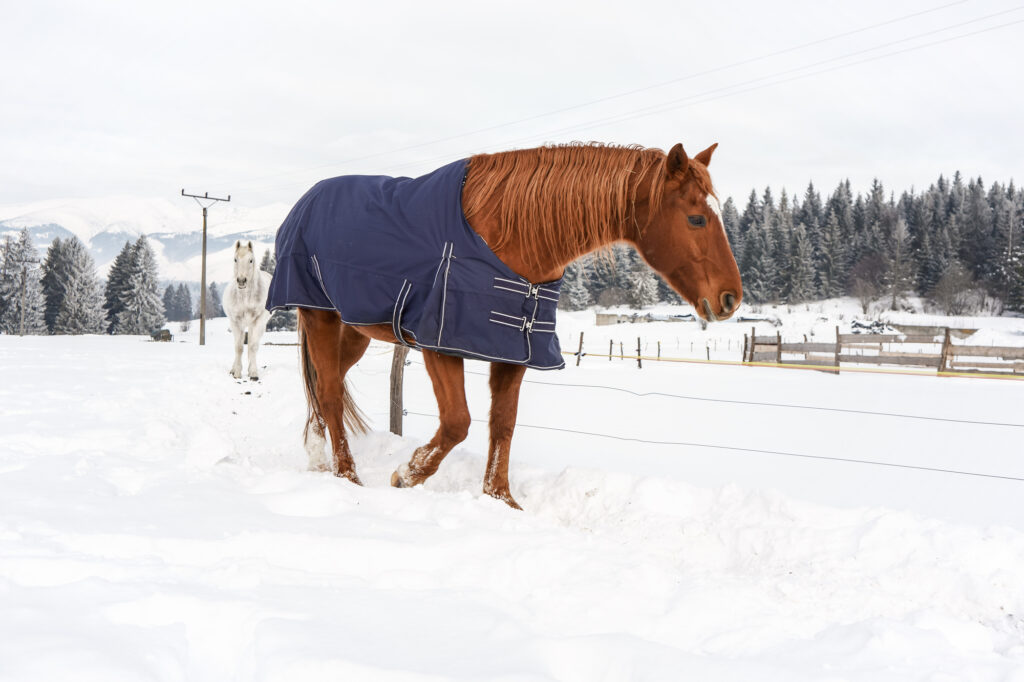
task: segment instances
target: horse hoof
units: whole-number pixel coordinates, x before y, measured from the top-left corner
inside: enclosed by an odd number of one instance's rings
[[[403,464],[391,475],[391,483],[392,487],[401,488],[408,488],[414,485],[408,478],[409,469],[408,468],[408,464]]]
[[[357,485],[362,486],[361,481],[357,475],[354,471],[349,471],[347,472],[336,473],[337,477],[346,479]]]
[[[508,490],[500,491],[488,491],[484,490],[485,494],[504,502],[510,507],[517,510],[522,510],[522,507],[517,503]]]

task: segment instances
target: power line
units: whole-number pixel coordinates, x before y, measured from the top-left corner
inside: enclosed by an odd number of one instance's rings
[[[946,9],[964,3],[969,0],[958,0],[953,2],[828,36],[738,61],[637,88],[590,100],[570,106],[472,130],[386,150],[295,170],[247,178],[236,182],[244,184],[258,180],[287,176],[325,168],[341,167],[347,164],[420,148],[505,128],[575,110],[684,82],[696,78],[767,60],[804,49]],[[948,30],[961,24],[938,30]],[[882,49],[883,45],[870,49]]]
[[[744,405],[790,409],[796,409],[864,415],[974,425],[1019,428],[1024,428],[1024,424],[938,417],[899,413],[890,413],[876,411],[794,404],[776,403],[707,397],[659,392],[640,392],[613,386],[540,381],[524,379],[523,383],[571,388],[598,389],[621,392],[638,397],[654,396],[693,401]],[[487,373],[464,370],[465,374],[470,374],[488,377]],[[414,362],[422,367],[422,362]]]
[[[560,432],[654,445],[667,445],[732,451],[826,461],[880,466],[977,477],[1024,482],[1024,478],[1011,476],[904,464],[847,458],[805,454],[723,445],[678,441],[657,441],[577,430],[573,429],[517,423],[515,427]],[[411,415],[438,418],[438,415],[411,411],[406,412]],[[475,422],[486,423],[483,419],[471,419]]]
[[[556,129],[478,147],[458,154],[446,153],[391,166],[395,170],[411,167],[417,167],[434,161],[466,156],[509,147],[522,142],[536,142],[547,137],[585,130],[611,123],[619,123],[718,100],[792,82],[874,61],[915,51],[1023,23],[1024,19],[1005,23],[875,56],[765,83],[761,82],[788,74],[813,68],[828,63],[891,46],[1023,9],[1019,7],[959,23],[843,55],[818,61],[728,86],[720,87],[616,115]],[[251,191],[260,192],[307,185],[307,180],[258,188]],[[751,87],[741,86],[762,83]]]

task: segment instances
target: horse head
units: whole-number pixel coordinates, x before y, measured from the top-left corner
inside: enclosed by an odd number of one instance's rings
[[[649,223],[632,241],[645,260],[664,277],[667,283],[692,305],[701,317],[709,321],[727,319],[736,311],[742,298],[742,286],[739,271],[725,232],[718,200],[715,195],[707,168],[717,143],[690,159],[680,144],[676,144],[667,155],[664,168],[664,188],[660,206],[650,206]]]
[[[245,289],[249,282],[254,279],[256,267],[254,257],[254,251],[252,242],[250,241],[243,245],[241,241],[236,241],[234,260],[234,276],[237,287],[240,290]]]

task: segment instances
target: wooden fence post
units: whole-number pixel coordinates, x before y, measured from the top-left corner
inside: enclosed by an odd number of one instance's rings
[[[578,351],[576,355],[576,366],[579,366],[582,355],[583,341],[584,337],[584,333],[582,330],[580,333]]]
[[[756,346],[756,327],[752,325],[751,332],[750,357],[750,362],[754,362],[754,354]]]
[[[748,345],[748,337],[745,333],[744,338],[744,343],[742,357],[742,362],[747,363]]]
[[[839,326],[836,324],[836,335],[835,356],[835,360],[836,374],[839,374],[840,370],[840,364],[841,346]]]
[[[620,360],[624,360],[624,346],[622,341],[620,341]]]
[[[394,348],[392,365],[390,377],[390,431],[398,436],[402,436],[403,417],[404,413],[403,404],[403,385],[405,361],[409,351],[407,346],[395,344]]]
[[[609,361],[611,361],[613,357],[613,340],[609,339],[609,352],[608,357],[609,355]]]
[[[657,356],[660,361],[661,355],[661,344],[660,339],[657,343]]]
[[[641,338],[637,336],[637,358],[638,368],[642,368],[641,355]]]
[[[777,364],[782,364],[781,353],[782,355],[781,346],[782,345],[781,338],[781,332],[777,332],[777,353],[776,360]]]
[[[944,339],[942,347],[939,368],[939,374],[948,371],[947,367],[950,362],[950,351],[951,339],[950,328],[945,328]]]

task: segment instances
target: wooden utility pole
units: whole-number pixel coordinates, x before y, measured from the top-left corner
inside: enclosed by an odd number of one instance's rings
[[[217,202],[230,202],[231,198],[230,194],[225,198],[210,197],[207,192],[202,195],[186,194],[183,188],[180,193],[184,197],[193,198],[202,208],[203,223],[202,238],[201,279],[200,304],[200,326],[199,345],[205,345],[206,296],[207,298],[206,281],[207,230],[207,217],[208,207]],[[214,203],[204,205],[201,201],[209,201]]]
[[[583,342],[584,336],[584,332],[581,331],[580,333],[578,350],[576,356],[576,366],[580,366],[580,361],[582,357]]]

